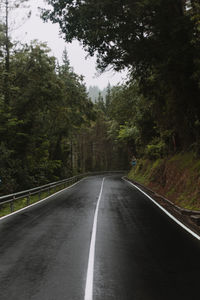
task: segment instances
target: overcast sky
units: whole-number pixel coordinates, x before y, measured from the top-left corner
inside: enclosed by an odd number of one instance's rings
[[[52,50],[52,54],[56,57],[61,61],[62,54],[65,46],[66,47],[71,65],[76,73],[84,76],[87,87],[91,85],[97,85],[101,90],[108,85],[108,81],[112,86],[124,80],[126,76],[125,72],[121,73],[117,73],[112,71],[107,72],[97,77],[96,73],[95,64],[95,58],[85,58],[87,54],[82,48],[76,40],[71,44],[66,43],[63,39],[59,37],[59,27],[57,24],[53,24],[49,22],[45,23],[40,19],[39,15],[38,6],[44,7],[44,0],[30,0],[29,2],[31,6],[32,11],[32,15],[30,19],[25,22],[18,30],[13,31],[12,35],[17,39],[23,42],[29,42],[30,40],[37,39],[40,41],[46,41],[48,45]]]

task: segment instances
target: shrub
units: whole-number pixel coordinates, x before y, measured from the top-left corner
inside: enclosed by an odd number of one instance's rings
[[[167,148],[165,142],[157,138],[152,141],[152,144],[148,144],[145,150],[145,156],[151,160],[156,160],[154,159],[162,158],[166,155],[167,151]]]

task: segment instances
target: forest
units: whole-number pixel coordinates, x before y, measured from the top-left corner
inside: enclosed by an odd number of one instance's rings
[[[8,7],[9,1],[5,0],[5,14],[0,23],[0,188],[0,194],[9,193],[69,177],[75,174],[92,171],[129,169],[130,159],[133,154],[138,158],[146,158],[153,160],[183,151],[193,151],[196,156],[200,156],[200,5],[198,0],[185,1],[181,0],[127,0],[67,1],[51,0],[47,1],[51,8],[42,11],[42,18],[59,24],[66,41],[79,40],[91,56],[97,53],[97,65],[100,73],[110,68],[116,71],[127,69],[129,74],[126,83],[112,87],[108,85],[105,98],[100,95],[94,104],[88,95],[83,77],[75,74],[70,64],[66,49],[63,53],[63,60],[60,65],[55,58],[49,54],[50,50],[43,42],[34,41],[30,44],[23,44],[19,41],[13,42],[8,30]],[[19,9],[21,0],[15,9]]]

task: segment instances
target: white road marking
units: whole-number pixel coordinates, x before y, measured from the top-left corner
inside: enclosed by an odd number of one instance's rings
[[[14,212],[9,214],[2,217],[0,217],[0,223],[1,221],[1,220],[5,219],[21,212],[25,210],[27,210],[31,207],[35,206],[58,194],[64,191],[65,190],[72,188],[74,186],[83,180],[87,178],[88,177],[86,177],[82,179],[72,185],[57,192],[47,197],[32,204],[25,207]]]
[[[122,179],[127,182],[135,188],[137,189],[147,197],[156,205],[166,214],[174,221],[189,233],[197,239],[200,240],[200,236],[194,232],[182,223],[171,214],[159,204],[152,198],[142,190],[138,187],[129,181],[124,178]]]
[[[97,224],[98,212],[102,194],[105,177],[104,177],[102,182],[100,191],[97,203],[94,217],[92,233],[90,245],[89,255],[87,273],[85,291],[85,295],[84,300],[92,300],[93,298],[93,286],[94,268],[95,250],[96,236],[97,228]]]

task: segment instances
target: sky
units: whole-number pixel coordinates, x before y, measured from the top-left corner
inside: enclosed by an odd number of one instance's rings
[[[40,19],[38,7],[45,7],[45,4],[43,0],[29,0],[30,7],[32,11],[32,15],[30,19],[26,20],[18,29],[13,30],[12,35],[15,39],[24,42],[29,42],[32,40],[36,39],[43,42],[47,42],[47,44],[52,51],[52,54],[61,62],[62,58],[62,54],[65,47],[66,47],[71,66],[73,67],[75,73],[85,76],[83,77],[87,87],[97,85],[101,89],[105,88],[108,84],[115,85],[125,80],[126,76],[126,72],[118,73],[111,71],[106,72],[101,75],[97,75],[95,59],[94,57],[90,57],[86,59],[87,54],[82,48],[78,41],[74,41],[70,44],[65,42],[63,38],[60,37],[59,32],[59,28],[58,24],[52,24],[51,22],[45,23]]]

